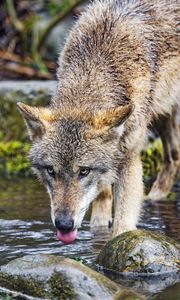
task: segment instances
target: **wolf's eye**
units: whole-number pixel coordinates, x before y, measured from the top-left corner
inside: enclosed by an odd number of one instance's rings
[[[86,167],[82,167],[81,169],[80,167],[79,173],[79,177],[82,178],[87,176],[90,172],[90,168]]]
[[[47,167],[46,169],[48,174],[52,177],[55,177],[55,173],[52,167]]]

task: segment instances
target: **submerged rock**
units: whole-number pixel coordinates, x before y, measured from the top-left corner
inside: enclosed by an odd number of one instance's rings
[[[168,237],[158,233],[142,230],[136,230],[124,233],[116,237],[108,242],[101,251],[97,259],[97,264],[101,266],[106,269],[113,271],[130,274],[155,274],[171,272],[178,272],[180,269],[180,245],[172,239]]]
[[[154,273],[150,274],[140,275],[140,276],[133,273],[126,273],[112,272],[105,269],[104,270],[104,274],[113,281],[120,284],[121,285],[134,290],[135,291],[144,295],[148,296],[148,299],[153,299],[154,295],[158,294],[161,295],[161,292],[176,284],[180,285],[180,274],[174,272],[170,273],[166,273],[154,275]]]
[[[123,288],[109,279],[93,270],[71,259],[50,255],[29,255],[22,258],[13,260],[6,265],[1,267],[0,272],[0,287],[6,288],[13,295],[12,291],[21,293],[27,296],[37,297],[45,299],[59,299],[63,300],[66,299],[70,300],[73,299],[86,300],[94,299],[98,300],[105,299],[114,299],[118,293],[118,299],[126,299],[126,295],[134,296],[129,299],[145,299],[135,293]]]

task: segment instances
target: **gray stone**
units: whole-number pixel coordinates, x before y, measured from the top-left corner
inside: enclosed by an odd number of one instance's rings
[[[118,294],[118,299],[129,299],[127,295],[134,296],[130,299],[144,299],[144,298],[135,293],[123,288],[119,285],[110,280],[104,276],[74,260],[62,257],[51,255],[29,255],[12,261],[6,265],[1,267],[0,272],[0,289],[2,287],[11,292],[11,294],[19,292],[25,295],[26,299],[29,297],[36,297],[44,299],[73,299],[86,300],[94,299],[98,300],[107,299],[105,300],[114,299]]]
[[[0,98],[6,98],[7,101],[12,101],[16,102],[19,101],[23,101],[23,99],[28,102],[29,100],[30,102],[34,100],[34,97],[41,96],[42,96],[43,93],[45,96],[50,98],[51,96],[55,91],[57,82],[53,80],[48,81],[42,80],[36,81],[38,80],[33,80],[29,81],[1,81],[0,84]],[[19,96],[20,98],[17,97]]]

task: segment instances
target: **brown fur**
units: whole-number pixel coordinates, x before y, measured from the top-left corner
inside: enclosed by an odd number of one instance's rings
[[[142,169],[140,158],[140,152],[143,146],[148,126],[155,120],[159,122],[166,121],[167,142],[163,139],[165,151],[165,163],[159,176],[150,193],[153,199],[164,197],[169,192],[180,166],[180,141],[179,128],[175,119],[172,115],[174,107],[179,106],[179,95],[180,89],[178,69],[180,65],[178,28],[179,2],[175,0],[171,1],[165,0],[156,1],[140,0],[107,0],[103,1],[95,1],[80,18],[72,30],[59,60],[58,79],[58,88],[48,108],[31,108],[22,104],[18,104],[26,121],[33,144],[30,155],[35,171],[44,182],[50,194],[53,214],[52,218],[58,218],[62,210],[66,210],[75,221],[75,226],[79,227],[86,210],[91,202],[97,200],[93,205],[91,224],[101,225],[101,215],[106,224],[110,218],[111,204],[109,194],[105,193],[113,184],[113,193],[115,205],[115,216],[113,230],[114,235],[136,228],[143,196]],[[87,177],[82,179],[80,175],[82,167],[88,167],[91,171]],[[55,179],[50,178],[47,173],[47,165],[54,167]],[[53,212],[55,203],[58,207],[58,213]],[[105,204],[103,210],[102,197]],[[161,129],[159,134],[163,137]]]

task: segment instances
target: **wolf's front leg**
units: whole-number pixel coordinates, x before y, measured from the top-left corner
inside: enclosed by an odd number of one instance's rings
[[[100,193],[96,199],[92,204],[92,211],[90,223],[92,227],[100,227],[102,226],[111,227],[112,223],[112,188],[111,186],[112,185],[108,186]]]
[[[136,225],[140,214],[141,204],[143,197],[143,193],[142,170],[142,164],[140,159],[140,155],[133,157],[123,165],[120,171],[119,181],[114,184],[114,190],[113,188],[114,198],[115,212],[113,230],[113,236],[116,236],[122,233],[127,231],[136,229]]]

